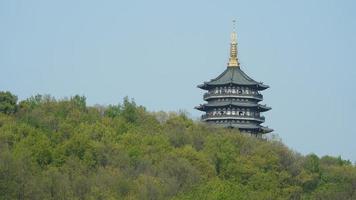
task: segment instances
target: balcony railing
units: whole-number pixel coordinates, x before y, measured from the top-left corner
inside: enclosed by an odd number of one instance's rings
[[[236,115],[218,114],[215,115],[211,114],[205,114],[201,116],[202,120],[207,120],[212,119],[210,120],[219,119],[237,119],[250,120],[254,120],[262,122],[266,121],[264,116],[257,116],[239,115],[234,114]]]
[[[225,92],[217,93],[213,93],[207,92],[209,93],[205,93],[203,97],[206,99],[217,97],[229,97],[246,98],[252,98],[262,100],[263,96],[260,94],[248,94],[244,93],[238,94],[240,93]]]

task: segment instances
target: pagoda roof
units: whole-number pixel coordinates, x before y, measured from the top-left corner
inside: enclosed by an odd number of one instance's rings
[[[261,125],[255,124],[251,124],[253,123],[247,124],[248,123],[244,124],[240,124],[232,123],[228,125],[235,128],[250,129],[258,129],[262,127]]]
[[[242,129],[256,129],[260,130],[264,133],[268,133],[273,131],[273,129],[256,124],[238,124],[232,123],[228,125],[231,127]]]
[[[269,88],[269,86],[262,83],[256,81],[251,78],[240,69],[240,67],[227,67],[227,69],[221,74],[216,78],[204,83],[200,85],[198,85],[199,88],[204,89],[208,89],[212,86],[219,86],[232,84],[236,85],[245,86],[255,86],[257,89],[262,90]]]
[[[196,109],[204,111],[206,107],[225,107],[230,105],[238,107],[258,107],[263,113],[263,111],[267,111],[271,109],[271,108],[265,105],[257,104],[258,103],[247,102],[243,102],[225,101],[220,102],[218,101],[214,101],[206,104],[202,104],[202,105],[196,107]]]
[[[234,123],[227,123],[223,124],[216,124],[219,126],[228,127],[237,128],[241,130],[241,129],[246,130],[257,130],[259,132],[264,133],[262,134],[273,132],[271,131],[275,131],[274,130],[270,128],[262,126],[263,125],[248,123],[250,124]]]

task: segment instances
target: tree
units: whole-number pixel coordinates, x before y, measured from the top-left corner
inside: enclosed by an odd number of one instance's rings
[[[325,156],[321,158],[313,154],[304,156],[292,151],[280,141],[270,140],[263,140],[243,134],[236,130],[207,125],[190,119],[186,113],[152,113],[127,98],[116,106],[87,106],[85,97],[77,95],[71,98],[57,100],[48,95],[37,95],[21,102],[16,106],[17,97],[8,92],[2,92],[0,96],[1,111],[0,116],[0,199],[87,199],[91,200],[118,199],[201,199],[216,200],[273,199],[280,200],[284,199],[299,200],[356,199],[356,166],[340,157]]]
[[[16,112],[17,108],[17,96],[16,96],[9,92],[8,91],[6,92],[1,91],[0,94],[0,112],[3,113],[8,114],[12,114]]]

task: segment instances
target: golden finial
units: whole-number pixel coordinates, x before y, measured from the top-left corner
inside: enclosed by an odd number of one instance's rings
[[[236,20],[233,20],[233,32],[231,34],[230,52],[230,56],[229,60],[228,67],[239,67],[238,56],[237,45],[237,41],[236,24]]]

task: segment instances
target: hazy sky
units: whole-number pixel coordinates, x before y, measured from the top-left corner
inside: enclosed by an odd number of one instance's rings
[[[203,92],[195,86],[219,75],[225,68],[228,60],[229,40],[232,19],[237,19],[237,25],[240,61],[245,72],[257,81],[270,85],[270,89],[264,91],[264,103],[272,107],[271,111],[267,112],[265,124],[272,128],[290,148],[304,154],[313,152],[319,155],[329,154],[356,161],[356,130],[355,126],[356,102],[356,1],[299,0],[295,1],[210,1],[204,0],[154,1],[116,1],[61,0],[56,1],[0,0],[0,90],[9,90],[23,99],[35,94],[50,94],[56,97],[66,97],[76,94],[85,95],[89,104],[115,104],[121,101],[124,96],[129,96],[152,111],[163,110],[168,111],[187,110],[195,119],[202,113],[192,108],[203,102],[202,98]]]

